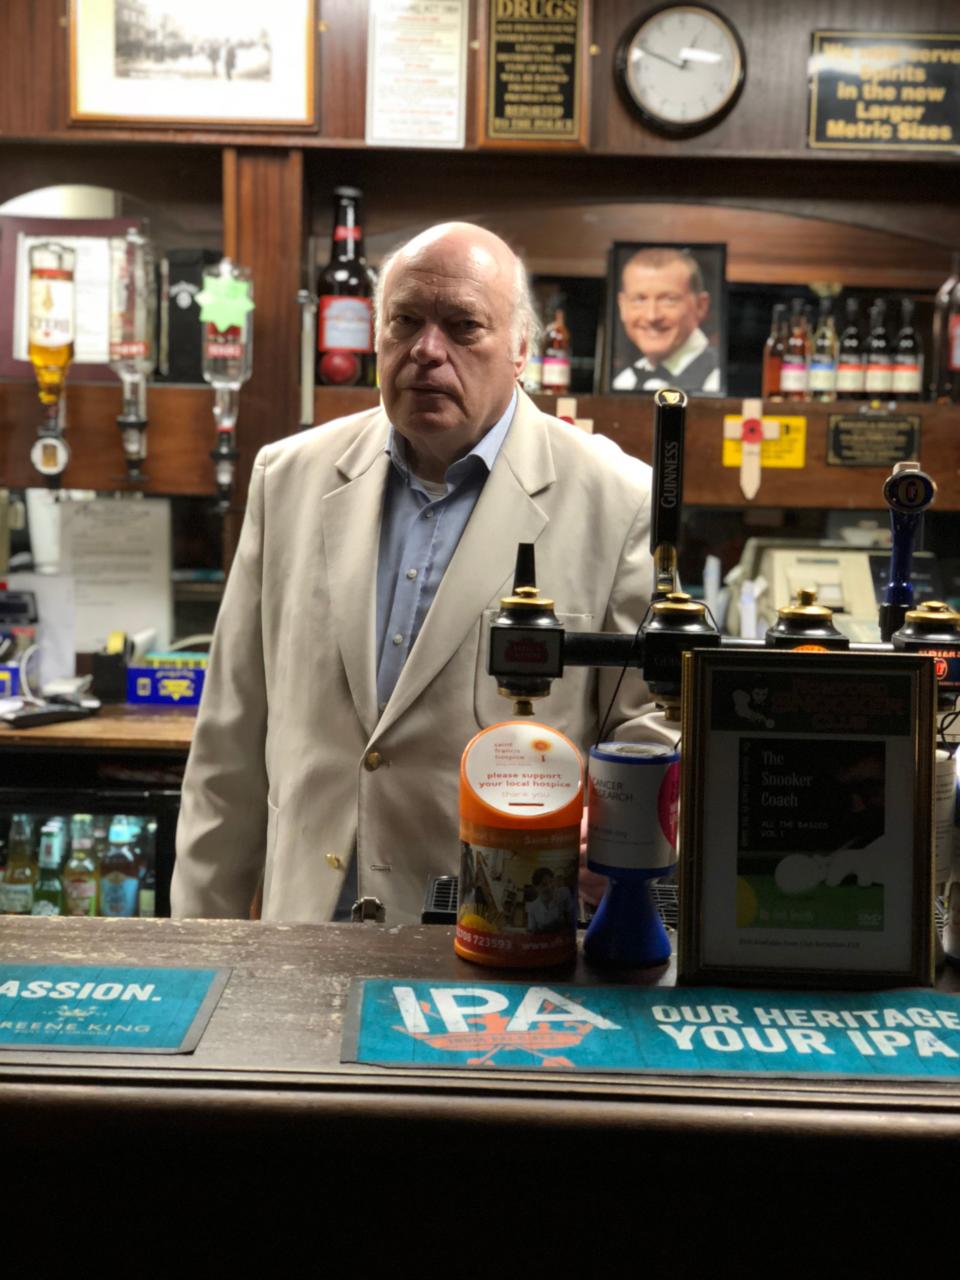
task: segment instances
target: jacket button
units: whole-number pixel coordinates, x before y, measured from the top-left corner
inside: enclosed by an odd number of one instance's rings
[[[340,870],[343,864],[341,858],[335,853],[329,852],[325,854],[325,860],[330,867],[335,870]]]
[[[374,771],[379,768],[384,761],[382,755],[376,751],[370,751],[366,756],[364,760],[364,767],[369,771]]]

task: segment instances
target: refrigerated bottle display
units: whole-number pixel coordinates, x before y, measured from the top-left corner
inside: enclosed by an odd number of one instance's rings
[[[923,382],[923,353],[920,339],[913,325],[914,302],[905,297],[901,302],[901,326],[897,336],[893,357],[892,391],[897,400],[920,401]]]
[[[65,828],[62,819],[52,819],[45,823],[41,831],[38,855],[38,877],[35,889],[32,915],[63,915],[63,881],[61,873],[65,851]]]
[[[98,887],[98,867],[94,852],[94,820],[91,814],[74,814],[71,823],[71,847],[63,873],[64,902],[63,915],[92,917],[97,914]]]
[[[317,381],[321,384],[375,386],[376,377],[373,330],[374,275],[366,263],[363,230],[362,193],[358,188],[344,186],[334,189],[334,217],[329,260],[319,274],[317,285]]]
[[[110,825],[107,849],[100,862],[100,915],[107,917],[133,917],[137,915],[140,880],[140,866],[134,843],[136,835],[127,816],[116,815]]]
[[[29,814],[17,813],[12,816],[7,848],[7,861],[0,887],[0,913],[27,915],[32,914],[38,871],[33,848],[33,824]]]

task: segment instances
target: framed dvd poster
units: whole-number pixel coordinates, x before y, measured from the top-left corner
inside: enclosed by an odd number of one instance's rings
[[[856,987],[928,984],[932,979],[932,832],[935,683],[933,660],[921,655],[717,649],[684,654],[681,810],[681,918],[679,936],[679,975],[681,982]]]
[[[668,385],[691,394],[721,396],[726,392],[727,373],[725,244],[615,242],[610,250],[607,290],[607,354],[602,382],[605,392],[650,393]]]

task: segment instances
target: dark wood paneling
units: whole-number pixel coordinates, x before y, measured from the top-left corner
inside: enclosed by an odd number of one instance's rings
[[[233,508],[226,527],[227,558],[236,539],[252,463],[261,445],[297,430],[299,405],[299,347],[300,317],[296,297],[302,282],[301,247],[304,241],[302,152],[267,149],[243,150],[225,155],[224,225],[235,230],[235,260],[252,271],[255,291],[253,376],[243,389],[237,428],[238,460]]]
[[[741,413],[741,400],[695,397],[690,400],[686,422],[684,503],[714,507],[783,507],[817,509],[884,509],[880,490],[890,468],[852,468],[827,465],[827,420],[830,413],[859,411],[858,403],[787,405],[767,405],[767,413],[805,416],[807,423],[806,465],[802,470],[766,469],[758,498],[747,504],[740,491],[738,470],[722,466],[723,416]],[[921,463],[938,483],[937,511],[960,511],[960,407],[920,404],[900,407],[921,417]],[[615,440],[625,452],[649,462],[652,457],[653,429],[653,400],[646,396],[600,395],[576,397],[577,417],[593,420],[594,430]],[[319,424],[378,404],[376,391],[353,388],[322,388],[315,393],[316,420]],[[538,396],[535,401],[548,413],[556,409],[554,398]]]
[[[0,135],[27,137],[62,132],[67,124],[69,93],[67,18],[67,0],[4,0],[0,7]]]
[[[202,495],[214,493],[213,468],[209,455],[215,441],[211,393],[207,388],[151,385],[148,389],[147,482],[142,486],[129,486],[116,419],[122,407],[120,384],[71,385],[67,379],[67,438],[72,458],[62,478],[63,487],[108,490],[137,488],[149,494]],[[42,486],[44,482],[34,469],[29,458],[40,418],[38,397],[32,382],[0,382],[0,484],[10,487]]]
[[[363,140],[365,129],[368,12],[365,0],[319,0],[320,29],[318,52],[319,131],[325,138],[354,141]]]

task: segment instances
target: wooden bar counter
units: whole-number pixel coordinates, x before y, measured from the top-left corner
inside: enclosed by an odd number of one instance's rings
[[[596,985],[605,979],[581,962],[576,971],[514,974],[479,969],[454,957],[449,928],[376,925],[273,925],[235,921],[17,919],[0,917],[2,962],[227,967],[232,975],[196,1051],[185,1055],[0,1051],[0,1127],[6,1168],[32,1187],[55,1173],[58,1188],[106,1179],[140,1189],[125,1202],[134,1218],[162,1212],[175,1238],[188,1217],[216,1236],[210,1257],[241,1259],[282,1221],[299,1239],[308,1222],[317,1259],[330,1235],[358,1250],[357,1275],[386,1273],[396,1253],[444,1266],[454,1274],[546,1274],[545,1265],[597,1275],[600,1263],[668,1264],[672,1275],[716,1275],[719,1248],[743,1274],[792,1274],[791,1261],[812,1264],[811,1274],[839,1275],[836,1264],[885,1260],[949,1186],[960,1152],[960,1083],[689,1076],[380,1068],[339,1062],[348,987],[352,976],[476,981],[512,979]],[[809,1254],[810,1231],[832,1245]],[[941,980],[953,990],[959,987],[955,970]]]

